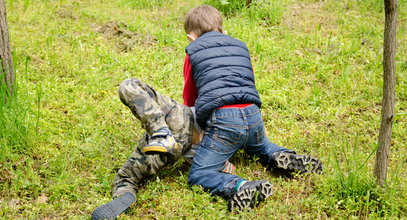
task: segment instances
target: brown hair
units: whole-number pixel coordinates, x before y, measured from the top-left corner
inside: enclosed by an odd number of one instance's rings
[[[199,38],[202,35],[207,32],[216,31],[223,32],[222,24],[223,22],[221,14],[217,9],[211,6],[207,5],[202,5],[194,8],[189,11],[185,17],[184,28],[187,34],[192,31],[196,33]]]

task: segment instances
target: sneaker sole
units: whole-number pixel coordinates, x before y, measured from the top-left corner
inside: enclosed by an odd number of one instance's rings
[[[258,205],[267,198],[271,196],[273,192],[272,191],[272,185],[269,181],[265,181],[255,188],[250,189],[246,189],[238,192],[232,197],[229,203],[229,208],[228,206],[229,211],[238,211],[246,209],[251,209]]]
[[[91,216],[91,220],[104,219],[113,219],[120,215],[122,213],[127,209],[133,204],[135,203],[136,199],[136,198],[132,193],[126,192],[110,202],[96,208],[93,212]]]
[[[282,152],[277,156],[276,160],[277,162],[277,168],[291,171],[295,172],[306,173],[312,173],[310,172],[318,173],[322,173],[322,164],[320,160],[314,157],[307,155],[300,155]]]
[[[168,150],[168,148],[158,145],[150,145],[152,146],[147,146],[142,148],[142,152],[146,154],[150,154],[165,153],[174,154]],[[174,147],[174,149],[176,149],[178,148],[178,144],[176,143]]]
[[[150,154],[161,153],[168,153],[168,151],[165,147],[159,146],[147,146],[149,147],[145,147],[141,150],[146,154]]]

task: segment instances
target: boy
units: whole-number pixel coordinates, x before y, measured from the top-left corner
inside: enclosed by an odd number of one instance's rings
[[[174,163],[182,154],[187,161],[191,161],[195,154],[195,149],[192,144],[197,144],[201,139],[199,132],[199,128],[194,121],[194,110],[192,110],[185,105],[194,106],[194,93],[196,96],[196,91],[194,82],[191,78],[191,66],[187,55],[185,66],[184,64],[185,86],[183,95],[185,106],[179,103],[166,97],[162,96],[151,87],[137,79],[133,78],[127,79],[121,83],[119,90],[119,95],[121,100],[141,122],[142,126],[147,132],[142,138],[132,155],[118,172],[113,183],[112,195],[114,200],[97,208],[92,214],[92,219],[108,219],[116,217],[128,208],[135,202],[137,189],[139,185],[166,165]],[[305,172],[309,171],[306,162],[298,162],[298,160],[305,159],[310,159],[311,157],[303,155],[295,155],[293,150],[288,153],[287,149],[279,147],[269,142],[269,145],[275,150],[287,150],[275,156],[272,151],[260,158],[260,161],[264,166],[289,172],[294,172],[298,171]],[[234,166],[226,160],[217,171],[234,174]],[[186,36],[191,40],[197,39],[194,32]],[[259,183],[265,185],[265,181]],[[322,167],[317,167],[316,171]]]
[[[188,180],[189,185],[199,185],[213,194],[229,199],[229,210],[252,208],[272,194],[272,185],[268,180],[249,181],[235,175],[219,172],[219,170],[225,163],[239,148],[243,148],[249,155],[257,155],[263,164],[271,164],[283,158],[293,162],[289,165],[298,166],[294,169],[304,171],[308,168],[319,173],[322,169],[320,161],[314,157],[302,155],[297,155],[292,151],[269,142],[265,134],[265,129],[260,110],[261,102],[255,86],[251,61],[247,46],[242,42],[223,33],[221,14],[213,6],[203,5],[192,9],[186,16],[184,25],[187,36],[191,42],[186,49],[187,56],[185,64],[187,71],[184,75],[186,77],[185,82],[192,82],[185,87],[193,93],[183,93],[187,104],[195,103],[196,119],[198,123],[205,132],[202,140],[193,161]]]

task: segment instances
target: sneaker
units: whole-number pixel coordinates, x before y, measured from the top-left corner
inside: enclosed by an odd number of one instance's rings
[[[276,152],[274,156],[275,160],[273,164],[270,164],[274,167],[281,170],[287,171],[293,173],[291,172],[310,173],[322,173],[322,164],[320,160],[315,157],[308,155],[300,155],[293,153],[289,152],[286,152],[282,151],[284,152]]]
[[[143,151],[146,155],[147,154],[168,153],[173,155],[177,155],[181,153],[181,151],[180,147],[171,133],[169,133],[166,131],[159,130],[152,135],[149,141],[148,145],[147,145],[142,148],[142,153]]]
[[[91,219],[93,220],[102,219],[113,219],[120,215],[122,213],[126,211],[131,205],[135,203],[136,199],[135,195],[129,192],[127,192],[119,196],[110,202],[96,208],[91,215]]]
[[[239,189],[233,197],[229,200],[228,207],[229,211],[237,210],[238,211],[246,209],[250,209],[256,206],[261,202],[272,195],[272,185],[269,181],[265,180],[259,180],[255,181],[245,182]]]

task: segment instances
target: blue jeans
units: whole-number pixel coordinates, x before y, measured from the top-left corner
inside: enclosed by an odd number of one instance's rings
[[[244,178],[238,176],[220,172],[225,162],[233,156],[238,149],[243,148],[249,155],[257,155],[263,165],[268,165],[273,158],[272,154],[278,151],[290,151],[290,150],[271,143],[265,135],[265,129],[260,110],[255,104],[242,108],[227,108],[214,110],[210,118],[202,140],[194,158],[188,179],[188,185],[199,185],[211,193],[217,195],[227,198],[235,193],[236,184]]]

